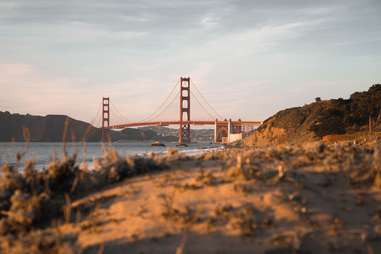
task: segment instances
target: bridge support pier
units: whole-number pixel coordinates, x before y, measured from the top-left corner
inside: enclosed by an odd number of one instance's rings
[[[232,132],[232,121],[230,118],[228,121],[228,133],[227,137],[229,140],[229,137]]]
[[[225,138],[228,136],[228,123],[226,119],[222,121],[218,121],[216,118],[215,122],[214,131],[214,143],[223,143]]]
[[[181,145],[192,142],[191,141],[190,132],[190,78],[181,77],[180,80],[180,124],[178,134],[178,144]]]
[[[218,119],[215,119],[214,128],[214,143],[217,143],[218,141],[218,128],[217,123],[218,125]]]
[[[214,126],[214,142],[217,143],[229,143],[242,139],[243,135],[243,125],[241,120],[235,121],[230,120],[232,119],[222,121],[218,121],[216,118]]]
[[[107,129],[110,125],[110,101],[109,97],[103,97],[102,100],[102,119],[101,138],[101,142],[106,142],[107,140],[107,136],[106,127]]]

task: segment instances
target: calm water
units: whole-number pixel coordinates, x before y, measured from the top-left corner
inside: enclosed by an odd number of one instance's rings
[[[24,165],[25,160],[31,160],[35,161],[37,168],[41,168],[46,167],[49,162],[50,161],[55,158],[62,158],[63,154],[63,143],[32,143],[28,144],[22,143],[0,143],[0,165],[4,163],[8,163],[12,165],[16,165],[16,154],[26,152],[21,162],[20,166]],[[144,155],[151,152],[160,153],[164,153],[171,147],[175,147],[177,150],[192,154],[196,153],[200,153],[209,149],[217,148],[216,146],[208,144],[193,144],[188,147],[176,147],[176,143],[166,143],[166,147],[152,147],[150,142],[125,142],[123,143],[113,143],[111,146],[118,151],[119,155]],[[91,165],[94,158],[99,158],[103,153],[104,146],[100,143],[87,143],[85,147],[80,143],[67,143],[67,151],[69,155],[76,153],[78,156],[80,162],[86,160]]]

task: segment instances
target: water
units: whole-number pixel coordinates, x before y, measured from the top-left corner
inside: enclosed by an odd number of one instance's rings
[[[63,143],[28,143],[30,144],[22,143],[0,143],[0,166],[4,163],[8,163],[11,165],[16,165],[16,153],[25,153],[19,165],[19,166],[23,166],[26,160],[33,160],[35,163],[37,168],[41,169],[47,166],[51,160],[58,159],[63,157]],[[130,155],[139,155],[143,156],[151,152],[158,153],[164,153],[171,147],[183,152],[190,154],[197,154],[212,149],[218,149],[220,147],[206,143],[202,143],[192,144],[187,147],[176,147],[176,143],[166,143],[166,147],[152,147],[150,142],[132,142],[114,143],[111,146],[118,151],[121,156]],[[104,146],[100,143],[87,143],[85,146],[80,143],[66,143],[66,149],[69,155],[76,153],[78,156],[78,161],[81,162],[86,161],[90,166],[95,158],[99,158],[103,153]]]

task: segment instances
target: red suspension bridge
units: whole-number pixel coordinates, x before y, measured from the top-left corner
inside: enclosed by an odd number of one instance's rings
[[[110,97],[102,97],[102,115],[101,119],[102,135],[102,140],[105,140],[107,130],[112,129],[123,129],[133,127],[156,126],[178,126],[178,143],[181,145],[186,144],[191,142],[191,126],[214,126],[214,142],[219,143],[228,143],[242,138],[243,134],[259,126],[263,122],[254,120],[241,120],[241,119],[234,121],[222,117],[207,101],[195,84],[191,80],[189,77],[181,77],[165,100],[149,117],[142,121],[138,122],[129,122],[122,120],[117,124],[111,124],[111,108]],[[162,120],[158,119],[163,112],[177,99],[175,98],[179,98],[179,116],[178,120]],[[195,120],[191,119],[191,94],[195,101],[203,110],[207,114],[209,119],[203,120]],[[114,107],[115,114],[123,115]],[[195,91],[191,90],[191,84]]]

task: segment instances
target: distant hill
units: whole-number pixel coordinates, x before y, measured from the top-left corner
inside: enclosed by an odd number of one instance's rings
[[[51,142],[62,142],[65,123],[65,120],[68,119],[69,127],[68,125],[69,140],[73,137],[77,140],[81,140],[85,133],[87,128],[89,128],[87,140],[90,141],[95,141],[100,139],[100,130],[90,126],[85,122],[76,120],[63,115],[57,115],[37,116],[26,114],[27,115],[17,114],[12,114],[8,112],[0,112],[0,141],[4,142],[11,141],[24,141],[24,139],[30,139],[30,141]],[[24,128],[29,132],[28,137],[24,137],[25,133]]]
[[[364,92],[356,92],[351,95],[349,99],[345,99],[317,100],[316,102],[300,107],[290,108],[279,112],[265,121],[266,122],[244,141],[248,144],[257,144],[257,145],[288,142],[295,143],[309,141],[318,140],[327,135],[338,134],[347,134],[364,131],[368,130],[369,117],[371,117],[375,130],[379,130],[381,122],[381,84],[376,84],[369,88],[369,90]]]
[[[204,142],[208,141],[212,142],[213,140],[214,130],[212,129],[191,129],[191,140],[194,141]],[[147,131],[149,130],[155,132],[158,136],[165,137],[176,137],[176,141],[177,141],[178,129],[171,128],[159,126],[154,126],[150,127],[143,127],[138,129],[141,130]]]
[[[97,128],[86,122],[74,119],[64,115],[57,115],[37,116],[28,114],[24,115],[20,114],[12,114],[9,112],[4,112],[0,111],[0,142],[7,142],[11,141],[22,142],[27,139],[33,142],[62,142],[65,128],[65,121],[67,121],[66,137],[66,141],[80,141],[85,140],[88,142],[99,142],[101,139],[101,129]],[[125,141],[130,140],[143,141],[148,140],[173,141],[177,141],[177,130],[164,127],[145,127],[143,128],[128,128],[121,131],[108,131],[112,141]],[[194,130],[191,135],[196,139],[203,140],[203,139],[210,140],[206,133],[213,134],[213,130]]]
[[[14,114],[0,111],[0,141],[5,142],[12,141],[21,142],[28,138],[32,142],[62,142],[64,137],[65,121],[67,121],[66,141],[80,141],[85,140],[88,142],[97,142],[101,140],[101,129],[97,128],[86,122],[74,119],[64,115],[52,115],[42,116]],[[109,131],[112,141],[123,140],[138,140],[155,139],[156,137],[155,133],[147,131],[134,129],[126,129],[122,131]]]

